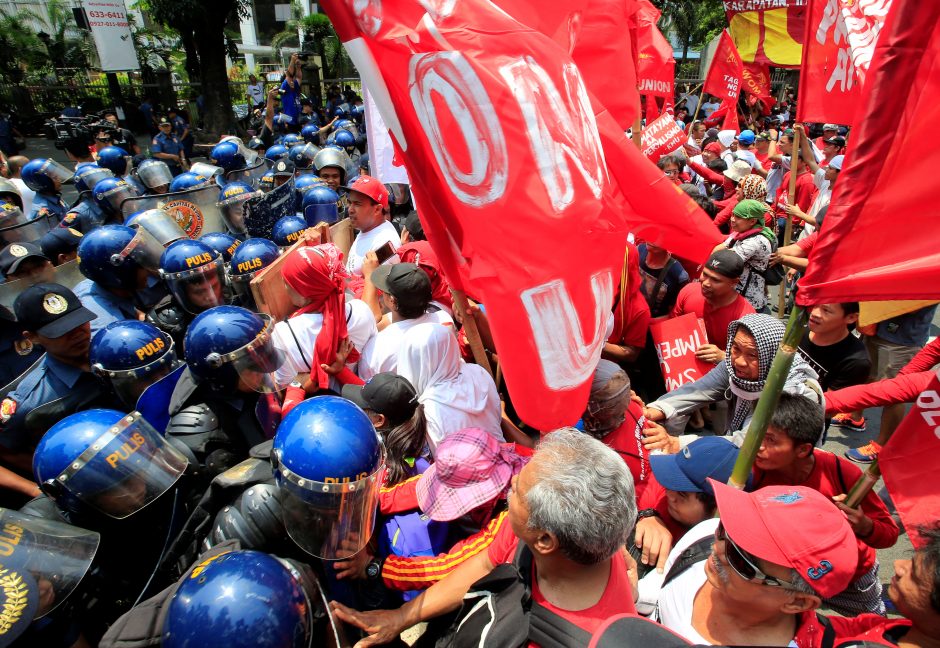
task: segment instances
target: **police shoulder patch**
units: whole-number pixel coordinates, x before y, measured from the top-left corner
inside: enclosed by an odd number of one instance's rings
[[[65,216],[63,220],[66,224],[71,224],[78,216],[78,214],[74,212],[70,212],[65,215]]]
[[[16,411],[17,405],[16,401],[9,397],[4,399],[0,405],[0,424],[6,423],[12,418]]]
[[[29,339],[21,338],[13,342],[14,349],[18,355],[23,356],[29,355],[33,349],[33,343]]]

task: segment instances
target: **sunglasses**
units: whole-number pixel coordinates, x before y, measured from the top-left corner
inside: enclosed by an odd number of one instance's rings
[[[112,140],[112,138],[108,137],[99,137],[98,136],[97,141],[104,142],[111,142]]]
[[[761,571],[756,565],[757,559],[736,545],[728,536],[722,524],[718,524],[715,534],[716,541],[723,541],[725,548],[725,556],[728,563],[737,574],[746,581],[757,582],[763,585],[780,588],[792,591],[797,591],[793,584],[768,575]]]

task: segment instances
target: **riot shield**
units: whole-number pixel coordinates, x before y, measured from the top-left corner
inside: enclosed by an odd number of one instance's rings
[[[245,219],[246,228],[250,236],[271,239],[271,233],[274,223],[282,217],[294,213],[295,202],[294,191],[294,178],[289,181],[257,198],[249,199],[246,204]]]
[[[179,367],[146,388],[139,398],[135,408],[152,427],[162,434],[164,434],[171,417],[169,409],[174,391],[181,376],[188,366],[182,362]]]
[[[270,163],[266,159],[262,158],[253,165],[247,167],[226,172],[224,175],[226,182],[243,182],[249,184],[252,188],[257,189],[261,178],[271,167]]]
[[[78,260],[72,260],[53,269],[53,276],[49,278],[38,276],[29,277],[12,282],[0,283],[0,304],[12,310],[14,301],[26,288],[45,281],[60,284],[72,290],[80,282],[86,278],[79,272]]]
[[[189,237],[195,239],[208,232],[228,232],[218,204],[219,188],[214,184],[185,191],[127,199],[120,206],[125,217],[139,211],[153,209],[162,209],[174,216],[180,226]]]

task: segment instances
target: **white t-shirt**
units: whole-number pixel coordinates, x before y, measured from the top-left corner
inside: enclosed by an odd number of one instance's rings
[[[736,158],[740,160],[746,161],[753,169],[759,166],[757,159],[755,155],[752,150],[746,149],[740,149],[736,152]]]
[[[10,181],[16,186],[20,193],[23,204],[23,213],[27,216],[31,214],[33,201],[36,192],[29,188],[21,178],[11,178]]]
[[[694,599],[706,580],[704,560],[688,568],[659,591],[656,618],[660,623],[693,643],[709,645],[692,626],[692,615]],[[668,574],[679,555],[697,541],[709,535],[713,536],[720,520],[716,518],[711,518],[700,523],[683,535],[672,549],[665,564],[663,574]],[[651,599],[650,593],[641,586],[641,595],[645,599]],[[665,577],[659,574],[659,583]]]
[[[402,344],[405,333],[416,325],[431,322],[453,327],[454,323],[451,317],[445,312],[441,310],[427,312],[419,318],[402,320],[392,323],[373,337],[363,349],[358,368],[359,376],[364,380],[368,380],[376,374],[384,372],[397,372],[398,362],[398,354]]]
[[[353,242],[347,258],[346,269],[350,274],[362,275],[362,264],[367,253],[378,249],[388,242],[392,243],[393,249],[397,250],[401,243],[401,236],[390,222],[384,220],[380,225],[367,232],[360,232]],[[383,263],[396,263],[400,261],[397,253]]]
[[[265,95],[263,83],[259,82],[255,84],[249,84],[247,87],[247,92],[254,104],[265,103]]]
[[[712,113],[720,107],[720,103],[708,101],[702,104],[700,111],[704,116],[706,118],[710,117]]]
[[[297,374],[311,372],[310,364],[318,335],[322,326],[323,316],[319,313],[306,313],[276,324],[272,336],[275,346],[285,354],[285,362],[277,372],[278,384],[288,384]],[[346,321],[349,338],[355,349],[361,353],[377,332],[374,315],[368,305],[360,300],[354,299],[346,301]],[[329,384],[336,392],[342,388],[332,377]],[[356,362],[346,365],[354,372],[357,367]]]

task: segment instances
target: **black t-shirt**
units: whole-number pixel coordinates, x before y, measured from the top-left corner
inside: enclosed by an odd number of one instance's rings
[[[819,346],[810,341],[810,334],[808,330],[799,346],[800,355],[806,360],[820,376],[819,381],[824,391],[828,391],[865,383],[868,378],[871,366],[871,361],[862,341],[851,333],[839,342],[828,346]]]

